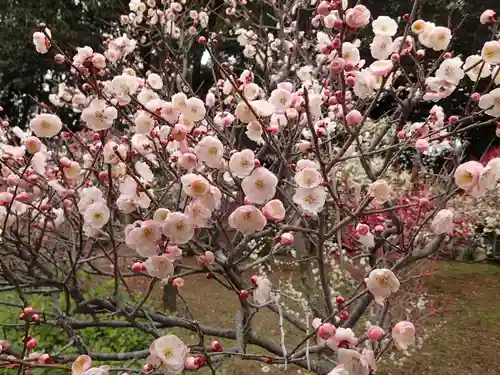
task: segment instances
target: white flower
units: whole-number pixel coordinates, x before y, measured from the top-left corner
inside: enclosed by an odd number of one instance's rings
[[[481,96],[478,104],[481,109],[486,110],[485,113],[493,117],[497,117],[500,116],[500,87],[491,91],[487,94]]]
[[[175,375],[179,374],[183,371],[186,358],[189,352],[189,348],[175,335],[166,335],[154,340],[150,347],[150,357],[148,357],[148,362],[154,365],[160,365],[166,373]]]
[[[84,220],[86,224],[90,225],[93,229],[99,229],[103,227],[108,221],[110,217],[110,210],[103,201],[96,201],[96,202],[87,207],[83,215]]]
[[[387,36],[391,37],[395,35],[397,31],[398,26],[395,20],[387,16],[380,16],[372,22],[372,26],[374,34],[378,36]]]
[[[276,188],[278,181],[277,177],[270,171],[263,167],[260,167],[256,169],[248,176],[243,179],[241,185],[247,199],[254,203],[262,204],[268,200],[273,198],[276,192]]]
[[[391,190],[388,184],[385,180],[381,179],[374,182],[370,185],[369,189],[368,194],[373,197],[374,202],[378,204],[382,204],[389,200],[391,196]]]
[[[370,45],[370,49],[372,57],[378,60],[384,60],[388,58],[391,53],[393,41],[391,37],[387,36],[382,36],[376,35]]]
[[[245,133],[248,138],[258,144],[263,144],[264,142],[263,138],[262,137],[263,131],[262,127],[259,122],[255,121],[253,121],[248,124],[246,129],[247,129]]]
[[[441,51],[447,49],[452,37],[451,30],[445,27],[438,26],[433,29],[428,36],[430,45],[431,48],[436,51]]]
[[[383,305],[386,298],[387,298],[393,293],[397,292],[400,286],[400,282],[392,271],[388,269],[374,269],[369,274],[368,278],[365,278],[365,281],[367,288],[373,296],[376,303]]]
[[[106,101],[102,99],[93,99],[89,106],[82,111],[81,117],[83,121],[85,121],[88,127],[95,131],[104,130],[110,128],[118,115],[116,108],[111,106],[107,106]]]
[[[257,84],[253,83],[249,83],[244,85],[243,92],[243,96],[248,100],[254,100],[259,96],[261,89]]]
[[[355,84],[353,90],[356,96],[357,96],[361,99],[364,99],[370,96],[374,93],[374,88],[376,84],[376,78],[373,74],[369,69],[364,69],[356,75],[356,79]]]
[[[303,168],[295,174],[294,179],[298,186],[302,188],[314,188],[319,186],[323,181],[323,177],[321,173],[317,169],[313,168]]]
[[[296,171],[299,172],[303,170],[304,169],[309,168],[316,169],[318,172],[320,169],[320,165],[315,161],[308,159],[301,159],[297,161],[296,166]]]
[[[147,83],[154,89],[160,90],[163,86],[163,81],[160,75],[159,75],[155,73],[150,73],[147,78]]]
[[[206,109],[202,100],[195,97],[191,97],[185,101],[185,108],[181,111],[187,119],[191,121],[200,121],[204,118],[206,113]]]
[[[135,164],[135,169],[142,179],[149,182],[152,182],[154,178],[154,175],[151,170],[147,163],[139,161],[138,160]]]
[[[441,209],[435,216],[431,224],[432,231],[436,234],[441,234],[450,233],[453,231],[454,227],[453,219],[454,215],[453,211],[446,209]]]
[[[248,234],[263,230],[263,229],[267,223],[266,217],[262,214],[260,210],[254,206],[250,205],[245,205],[239,207],[232,212],[229,216],[228,221],[229,226],[234,229],[244,234]]]
[[[311,189],[301,188],[296,189],[293,199],[294,203],[298,204],[305,212],[311,213],[315,213],[319,212],[323,210],[326,199],[326,193],[323,187],[319,187]]]
[[[352,8],[346,10],[345,15],[346,24],[352,28],[358,28],[363,27],[369,24],[370,19],[371,15],[369,10],[365,6],[361,5],[357,5]]]
[[[157,256],[155,255],[148,258],[145,262],[146,269],[151,277],[155,277],[161,279],[168,279],[174,272],[174,266],[171,260],[164,256]]]
[[[369,375],[370,370],[368,365],[357,350],[340,348],[338,351],[338,361],[349,375]]]
[[[30,124],[30,128],[37,137],[51,138],[59,133],[62,128],[62,123],[59,117],[55,115],[51,114],[38,114],[35,118],[31,120]]]
[[[237,106],[234,114],[239,120],[245,123],[249,123],[253,121],[257,121],[256,115],[259,117],[268,117],[272,115],[274,111],[273,105],[264,100],[255,100],[250,102],[251,109],[244,101],[240,102]]]
[[[414,21],[411,27],[412,32],[416,34],[420,34],[424,32],[425,30],[426,22],[420,19],[415,21]]]
[[[195,199],[188,204],[185,209],[185,213],[189,218],[192,224],[198,227],[205,227],[212,214],[211,210],[207,208],[202,200]]]
[[[500,62],[500,42],[496,41],[489,41],[484,44],[484,45],[481,52],[481,56],[484,61],[491,64],[499,64]]]
[[[130,94],[131,95],[135,94],[139,87],[139,80],[136,76],[124,73],[124,74],[116,76],[111,81],[106,87],[114,96],[118,100],[119,104],[124,105],[129,104],[131,100]]]
[[[254,291],[254,298],[256,303],[260,305],[262,305],[268,302],[270,298],[271,287],[271,283],[269,279],[267,277],[259,276],[258,276],[256,280],[256,288]]]
[[[130,176],[126,176],[122,183],[120,184],[119,189],[120,193],[121,193],[116,202],[117,205],[120,210],[126,213],[130,213],[136,210],[137,207],[144,208],[148,208],[150,204],[150,199],[146,193],[140,189],[134,179]]]
[[[158,208],[155,212],[153,216],[153,220],[161,223],[165,221],[170,213],[170,210],[169,210],[165,208]]]
[[[88,207],[94,203],[100,201],[105,204],[103,196],[103,192],[97,187],[93,186],[94,187],[83,188],[80,193],[80,199],[78,204],[78,208],[81,213],[85,212]]]
[[[269,101],[274,107],[276,111],[277,112],[282,113],[284,112],[291,106],[292,102],[292,94],[288,91],[283,89],[279,89],[279,88],[272,91],[270,96]]]
[[[185,175],[181,176],[181,180],[182,186],[184,193],[191,197],[197,197],[206,195],[210,190],[210,184],[208,180],[204,177],[193,173],[190,173]]]
[[[235,177],[243,178],[247,176],[251,173],[254,168],[255,162],[255,156],[253,150],[245,149],[241,151],[234,153],[231,157],[229,163],[229,169],[232,175],[237,176]]]
[[[462,68],[462,60],[458,57],[446,59],[441,64],[435,75],[437,79],[442,80],[455,85],[458,85],[465,74]]]
[[[214,168],[219,168],[221,167],[224,150],[223,144],[220,140],[215,137],[211,136],[207,136],[202,139],[195,147],[195,153],[199,160],[204,161],[209,167]]]
[[[166,236],[169,237],[172,242],[178,244],[184,244],[191,240],[194,235],[194,227],[191,222],[188,216],[180,212],[171,212],[168,216],[163,225],[163,231]]]
[[[187,98],[186,94],[185,94],[181,92],[174,94],[172,97],[172,102],[174,106],[178,111],[182,111],[186,108],[186,104]]]
[[[135,133],[144,134],[149,134],[151,130],[155,129],[154,128],[155,121],[154,119],[148,112],[144,111],[138,111],[134,120],[135,128]]]
[[[423,27],[423,32],[420,28],[418,34],[418,39],[421,44],[428,48],[431,48],[432,46],[430,38],[430,36],[433,31],[436,27],[434,23],[428,22],[424,22]]]
[[[491,75],[491,68],[490,64],[481,62],[482,60],[481,56],[477,55],[472,55],[467,57],[464,64],[463,69],[468,71],[466,73],[470,79],[474,82],[481,78],[485,78]]]
[[[349,42],[344,42],[342,45],[342,58],[346,61],[350,62],[354,64],[358,64],[360,61],[360,53],[358,48],[353,44]]]
[[[73,180],[77,179],[80,175],[82,169],[79,163],[75,161],[68,161],[68,165],[64,167],[63,172],[65,176],[68,180]]]

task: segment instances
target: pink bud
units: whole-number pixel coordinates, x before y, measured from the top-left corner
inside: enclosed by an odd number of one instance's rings
[[[373,326],[369,328],[367,334],[368,338],[373,341],[380,341],[383,337],[385,333],[383,329],[381,327],[377,326]]]
[[[215,256],[213,252],[210,251],[206,251],[204,255],[205,257],[206,262],[210,265],[214,264],[215,260]]]
[[[63,64],[65,60],[65,57],[61,54],[56,54],[54,57],[55,63],[58,64]]]
[[[150,364],[145,364],[143,367],[143,371],[146,373],[150,372],[153,368],[154,367]]]
[[[445,59],[449,59],[453,56],[452,55],[450,52],[446,52],[443,57]]]
[[[425,206],[429,204],[429,200],[426,198],[420,198],[419,201],[419,206]]]
[[[344,24],[344,22],[342,20],[338,19],[336,19],[333,24],[333,28],[336,30],[341,30],[343,28]]]
[[[249,295],[249,292],[246,290],[241,290],[238,294],[238,295],[241,301],[242,300],[247,300]]]
[[[38,360],[41,363],[45,363],[50,362],[51,358],[49,354],[45,353],[41,355]]]
[[[254,168],[256,168],[260,167],[261,164],[259,160],[258,159],[254,159]]]
[[[471,100],[477,102],[480,100],[481,96],[481,94],[477,92],[474,92],[471,96]]]
[[[497,18],[496,15],[495,11],[491,10],[492,9],[487,9],[481,14],[480,19],[480,23],[483,24],[491,24],[495,23]]]
[[[285,232],[287,233],[282,233],[280,237],[280,244],[284,246],[290,246],[293,244],[294,240],[294,235],[290,232]]]
[[[382,225],[376,225],[374,229],[376,233],[377,232],[379,233],[383,232],[384,228],[384,226]]]
[[[457,122],[458,122],[458,116],[453,115],[451,116],[450,116],[448,120],[449,120],[449,122],[453,124]]]
[[[100,140],[100,136],[99,133],[95,133],[93,134],[92,135],[92,139],[95,143],[95,141],[99,141]]]
[[[344,68],[346,64],[344,59],[340,57],[336,57],[331,63],[330,68],[333,73],[341,73]]]
[[[63,199],[63,204],[66,209],[71,209],[73,205],[73,202],[69,199],[65,199],[64,201]]]
[[[342,304],[346,301],[345,300],[342,296],[338,296],[337,298],[336,296],[336,303],[338,304]]]
[[[359,125],[363,117],[361,113],[357,110],[351,110],[345,117],[347,124],[348,125],[353,127]]]
[[[29,197],[29,194],[26,192],[22,192],[18,194],[17,194],[14,199],[15,200],[20,202],[24,202],[28,201]]]
[[[142,271],[142,262],[135,262],[131,267],[132,272],[138,273]]]
[[[317,13],[323,16],[327,16],[330,12],[330,6],[328,2],[326,1],[322,1],[319,5],[317,9]]]
[[[327,340],[333,336],[334,336],[336,331],[336,327],[333,324],[329,323],[324,323],[317,329],[318,336],[325,340]]]
[[[215,340],[216,341],[211,342],[210,345],[211,350],[215,352],[219,352],[223,351],[223,349],[219,341]]]
[[[416,148],[418,152],[422,153],[428,150],[429,146],[429,144],[427,140],[425,139],[418,139],[415,144],[415,148]]]
[[[331,44],[331,48],[333,49],[337,49],[340,48],[341,44],[342,44],[340,39],[339,38],[335,38],[332,42]]]
[[[394,62],[396,62],[400,60],[400,55],[397,53],[393,53],[391,56],[391,60]]]
[[[353,62],[349,61],[347,61],[345,65],[344,71],[349,72],[353,71],[356,67],[356,66]]]
[[[173,280],[173,285],[177,288],[182,288],[184,286],[185,282],[183,278],[179,277],[178,277]]]
[[[204,36],[200,36],[198,39],[198,43],[202,45],[205,45],[207,41],[207,40]]]
[[[404,130],[400,130],[397,134],[398,139],[402,140],[406,138],[406,132]]]
[[[419,58],[423,58],[425,55],[425,50],[421,49],[417,50],[417,55]]]
[[[345,81],[347,86],[350,87],[354,87],[356,83],[356,78],[353,76],[348,76]]]
[[[189,371],[195,371],[199,369],[198,365],[197,364],[196,357],[190,356],[186,358],[185,363],[185,369]]]
[[[364,224],[358,224],[356,228],[356,231],[358,235],[363,236],[368,234],[370,230],[368,225]]]
[[[30,316],[35,312],[33,308],[34,307],[26,307],[23,309],[23,313],[26,315]]]
[[[311,143],[308,141],[307,141],[304,140],[299,143],[299,151],[303,153],[309,153],[311,149]]]
[[[40,316],[37,314],[33,314],[31,318],[32,321],[37,323],[38,322],[40,321]]]
[[[348,311],[344,310],[342,310],[339,315],[340,319],[344,321],[348,319],[349,318],[349,314]]]
[[[257,285],[258,276],[256,275],[252,275],[250,279],[250,281],[254,286]]]
[[[316,134],[318,137],[322,137],[325,136],[326,133],[324,129],[322,128],[317,128],[316,130]]]
[[[1,124],[3,128],[4,127],[8,127],[9,125],[9,123],[7,121],[3,120]]]
[[[244,200],[244,204],[247,205],[251,205],[252,203],[249,199],[245,197]]]
[[[33,338],[29,340],[26,344],[26,348],[29,350],[33,350],[37,345],[37,340]]]

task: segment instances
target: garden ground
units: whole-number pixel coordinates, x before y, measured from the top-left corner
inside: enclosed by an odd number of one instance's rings
[[[388,371],[383,364],[376,374],[381,375],[467,375],[472,374],[491,375],[500,373],[500,299],[498,295],[500,288],[500,267],[494,265],[447,262],[438,262],[433,265],[433,276],[426,279],[425,284],[429,294],[441,299],[446,298],[446,311],[432,314],[425,319],[426,327],[434,327],[434,331],[425,341],[421,350],[404,359],[402,366]],[[189,279],[181,294],[185,297],[195,318],[207,324],[234,327],[234,316],[238,303],[234,296],[218,288],[215,281],[207,281],[202,274]],[[222,375],[254,375],[262,372],[262,364],[240,360],[236,363],[231,363],[221,369]],[[256,321],[256,331],[264,333],[279,342],[278,321],[273,313],[264,313],[260,319]],[[296,369],[286,371],[271,367],[268,374],[296,374]],[[291,328],[287,333],[287,342],[295,342],[294,333]]]

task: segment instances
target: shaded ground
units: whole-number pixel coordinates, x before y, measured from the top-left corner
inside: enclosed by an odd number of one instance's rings
[[[500,289],[500,267],[480,264],[448,263],[443,262],[436,265],[435,275],[428,278],[425,284],[429,293],[441,299],[449,300],[446,307],[448,311],[426,317],[425,327],[437,327],[424,342],[422,349],[405,358],[401,367],[382,365],[377,374],[382,375],[465,375],[472,374],[491,375],[500,373],[500,298],[496,297]],[[182,294],[186,298],[192,314],[203,323],[225,327],[234,327],[235,312],[238,307],[238,301],[236,297],[224,291],[212,280],[206,280],[203,274],[188,278]],[[259,313],[260,318],[254,320],[256,330],[279,342],[279,330],[276,315],[270,312]],[[263,364],[236,360],[221,368],[220,373],[230,375],[252,375],[261,373]],[[296,374],[296,369],[286,371],[271,366],[268,374]],[[286,326],[287,343],[293,343],[295,334],[292,327]]]

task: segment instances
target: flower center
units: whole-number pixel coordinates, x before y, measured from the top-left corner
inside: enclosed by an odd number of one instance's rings
[[[378,276],[377,275],[376,280],[380,287],[385,288],[387,288],[389,285],[389,277],[387,276]]]
[[[145,228],[143,232],[144,232],[144,236],[147,238],[151,237],[152,233],[152,229],[150,228]]]
[[[209,147],[208,153],[212,156],[216,156],[217,154],[217,148],[215,147],[211,147],[210,149]]]
[[[177,231],[181,232],[184,231],[185,225],[183,221],[178,221],[180,222],[177,222],[175,226],[177,230]]]
[[[200,181],[195,181],[191,183],[191,191],[196,195],[203,195],[205,192],[205,188],[204,184]]]
[[[50,123],[46,121],[42,121],[41,123],[41,127],[44,129],[49,129],[51,125],[50,124]]]
[[[172,348],[167,348],[164,350],[164,354],[165,358],[169,358],[173,356],[173,352]]]
[[[103,218],[103,214],[100,212],[96,212],[93,214],[93,218],[96,220],[99,220]]]
[[[311,195],[307,195],[304,200],[309,204],[312,204],[315,200],[313,196]]]
[[[496,106],[497,105],[500,105],[500,97],[497,97],[495,101]]]
[[[264,186],[265,185],[263,180],[256,180],[255,182],[255,186],[260,189],[262,189]]]

